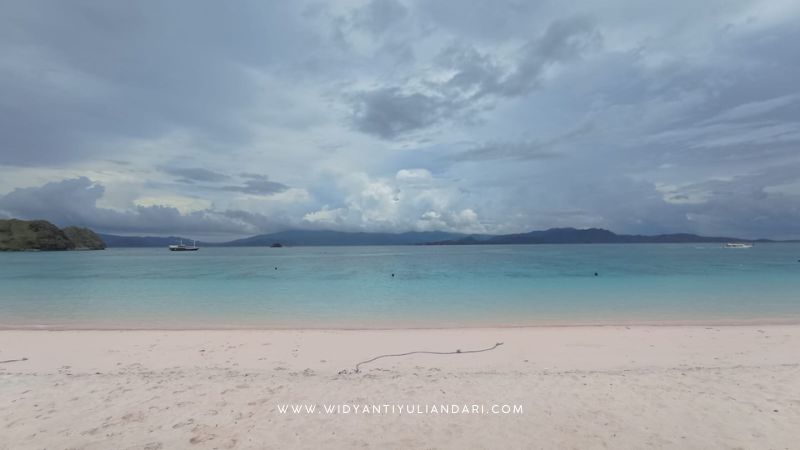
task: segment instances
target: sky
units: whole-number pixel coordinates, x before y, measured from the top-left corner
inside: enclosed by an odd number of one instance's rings
[[[86,1],[0,0],[0,217],[52,220],[55,224],[88,226],[99,232],[134,235],[177,235],[218,240],[290,229],[399,232],[432,230],[500,234],[558,227],[602,227],[621,233],[651,234],[680,232],[753,238],[800,238],[800,7],[797,0],[556,1],[552,0],[194,1]]]

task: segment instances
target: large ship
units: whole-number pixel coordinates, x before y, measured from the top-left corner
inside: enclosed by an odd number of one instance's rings
[[[193,241],[192,245],[185,245],[181,240],[179,244],[171,245],[169,245],[168,248],[171,251],[196,251],[200,249],[196,245],[196,241]]]

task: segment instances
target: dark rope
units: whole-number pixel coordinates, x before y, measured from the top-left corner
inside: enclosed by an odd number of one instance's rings
[[[20,359],[14,359],[10,360],[0,361],[0,364],[15,362],[26,361],[29,359],[25,357],[24,357]]]
[[[494,346],[487,348],[476,350],[464,350],[458,349],[454,351],[447,352],[427,351],[415,351],[397,354],[388,354],[380,355],[370,359],[357,363],[355,367],[354,373],[359,373],[361,365],[370,363],[382,358],[407,356],[414,354],[424,354],[445,355],[456,354],[479,353],[493,350],[502,345],[502,342],[497,342]],[[346,370],[339,373],[347,373]]]

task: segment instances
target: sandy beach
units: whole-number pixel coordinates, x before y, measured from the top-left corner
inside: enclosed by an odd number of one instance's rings
[[[780,449],[799,448],[800,425],[800,325],[747,325],[743,326],[636,326],[503,328],[428,330],[305,330],[78,331],[0,330],[0,449],[315,448],[717,448]],[[447,352],[487,348],[499,342],[504,344],[489,352],[442,355],[420,354],[375,360],[353,374],[354,364],[378,355],[423,350]],[[314,412],[293,413],[287,405],[316,405]]]

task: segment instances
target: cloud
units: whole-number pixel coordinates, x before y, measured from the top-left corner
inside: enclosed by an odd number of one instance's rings
[[[220,236],[302,227],[395,231],[442,228],[455,231],[516,232],[552,226],[603,226],[619,232],[667,232],[796,237],[800,126],[799,3],[757,0],[695,2],[686,0],[644,6],[632,0],[560,2],[501,0],[475,0],[467,7],[459,0],[396,0],[264,2],[245,0],[234,8],[208,1],[67,4],[51,1],[9,3],[0,16],[0,214],[47,218],[122,232],[164,234],[188,229]]]
[[[445,158],[454,161],[481,161],[505,159],[523,160],[541,160],[557,158],[565,155],[558,152],[559,147],[564,147],[590,134],[593,129],[592,124],[586,124],[547,140],[510,141],[485,143],[466,150],[449,155]]]
[[[722,179],[711,180],[674,187],[665,194],[675,201],[700,199],[687,202],[685,210],[688,217],[700,231],[708,233],[720,233],[728,235],[744,235],[748,237],[772,236],[778,238],[790,238],[795,236],[795,225],[800,219],[800,190],[780,189],[781,186],[790,186],[800,181],[800,162],[786,166],[774,166],[761,171]]]
[[[6,5],[0,23],[4,61],[0,67],[0,89],[5,93],[0,108],[0,134],[4,139],[0,151],[0,164],[32,166],[76,162],[114,153],[114,147],[127,140],[159,138],[179,128],[201,136],[194,154],[210,147],[240,145],[253,139],[251,125],[265,105],[254,95],[261,87],[253,72],[291,62],[303,44],[314,38],[316,31],[299,25],[299,18],[291,5],[245,1],[235,9],[210,2],[179,1],[169,4],[114,5],[92,2],[76,4],[16,2]]]
[[[326,204],[305,214],[303,218],[305,223],[316,228],[334,228],[353,231],[367,230],[393,232],[410,230],[425,231],[437,230],[469,232],[486,232],[486,226],[480,218],[479,206],[459,194],[459,189],[447,179],[436,177],[425,169],[401,169],[392,177],[371,177],[363,173],[342,174],[336,178],[335,185],[326,189],[342,192],[337,197],[345,200],[334,204]]]
[[[791,94],[785,96],[763,100],[756,101],[738,105],[723,112],[705,122],[706,123],[737,121],[745,119],[749,119],[771,113],[789,106],[796,106],[800,101],[800,94]]]
[[[477,40],[500,41],[513,37],[525,36],[538,26],[537,18],[545,15],[544,7],[545,2],[533,0],[527,1],[503,0],[474,0],[470,2],[470,7],[466,8],[461,0],[430,0],[418,2],[419,13],[426,21],[466,40]]]
[[[270,181],[266,175],[250,174],[243,174],[243,176],[247,178],[242,186],[225,186],[221,189],[229,191],[239,192],[256,195],[269,195],[284,192],[288,190],[289,186],[278,182]]]
[[[87,226],[101,232],[169,234],[186,233],[200,233],[204,235],[225,234],[243,234],[252,233],[257,230],[252,224],[230,214],[220,213],[210,210],[196,211],[184,214],[174,207],[159,205],[146,206],[134,205],[129,209],[122,211],[97,206],[105,191],[104,187],[83,177],[44,184],[40,187],[16,189],[0,198],[0,211],[4,211],[8,216],[26,219],[47,219],[60,226]]]
[[[417,168],[413,169],[402,169],[397,172],[395,178],[400,181],[428,181],[433,179],[431,172],[426,169],[422,168]]]
[[[162,169],[167,173],[182,177],[180,181],[189,182],[201,181],[202,182],[215,182],[224,181],[230,178],[228,175],[202,168],[195,168],[173,167]]]
[[[353,120],[355,127],[360,131],[386,139],[391,139],[401,135],[437,124],[452,114],[455,107],[453,102],[443,97],[416,92],[405,92],[399,88],[389,87],[366,91],[358,92],[352,95],[354,105]]]
[[[393,24],[404,19],[408,14],[407,8],[400,2],[396,0],[372,0],[364,6],[357,10],[353,14],[353,21],[356,26],[363,28],[374,34],[379,35],[388,31]]]
[[[515,96],[525,94],[536,87],[544,70],[550,65],[558,63],[565,63],[578,57],[587,50],[598,48],[602,42],[602,36],[593,20],[589,16],[579,15],[569,18],[556,20],[550,23],[541,37],[525,45],[520,52],[519,62],[513,72],[497,84],[498,93],[505,96]]]
[[[500,98],[526,95],[540,84],[542,75],[547,68],[558,63],[564,63],[576,58],[585,51],[598,46],[602,39],[593,21],[585,16],[576,16],[551,22],[541,35],[516,50],[508,62],[502,62],[494,55],[482,53],[467,45],[457,45],[446,48],[436,59],[442,68],[452,73],[446,80],[414,80],[405,86],[385,86],[369,90],[358,91],[350,96],[353,106],[352,122],[357,130],[386,139],[392,139],[402,135],[434,126],[448,119],[471,116]],[[425,86],[423,91],[411,85]]]
[[[72,225],[87,226],[101,232],[118,233],[181,234],[194,233],[202,236],[247,235],[293,228],[336,228],[346,230],[380,230],[384,231],[417,230],[458,230],[485,231],[477,212],[471,208],[461,206],[452,188],[444,185],[424,169],[399,171],[397,178],[371,178],[363,174],[349,174],[337,179],[338,187],[346,199],[340,206],[287,205],[291,207],[299,206],[292,215],[280,210],[262,213],[233,208],[206,207],[201,209],[191,210],[186,206],[203,205],[201,200],[176,197],[144,198],[119,210],[97,206],[105,194],[105,187],[85,177],[50,182],[38,187],[18,188],[0,198],[0,215],[28,219],[44,218],[62,226]],[[244,174],[256,182],[268,182],[264,175]],[[158,204],[159,199],[172,205]],[[257,195],[266,195],[258,190]]]
[[[464,151],[451,156],[450,159],[457,161],[474,161],[504,159],[518,159],[525,160],[554,158],[560,156],[549,149],[553,146],[546,143],[530,141],[528,142],[497,142],[484,144]]]

